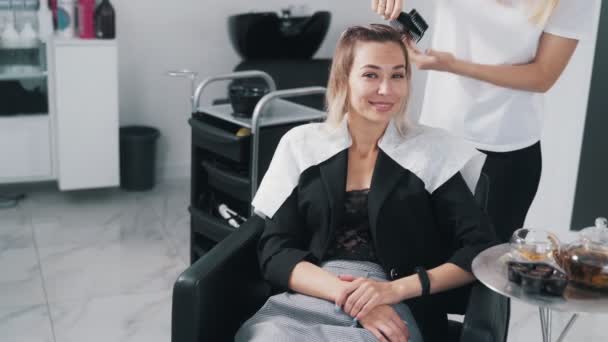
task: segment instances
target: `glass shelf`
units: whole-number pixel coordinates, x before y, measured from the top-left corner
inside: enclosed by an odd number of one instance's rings
[[[31,79],[39,79],[47,77],[47,71],[39,71],[29,72],[13,71],[3,70],[0,66],[0,81],[20,80]]]
[[[26,43],[8,44],[4,42],[0,41],[0,51],[19,50],[34,50],[39,49],[43,47],[43,43],[37,39],[36,40]]]
[[[9,49],[3,48],[0,45],[0,80],[2,81],[36,79],[44,78],[47,76],[46,65],[46,55],[45,46],[38,44],[39,45],[28,47],[23,46]]]

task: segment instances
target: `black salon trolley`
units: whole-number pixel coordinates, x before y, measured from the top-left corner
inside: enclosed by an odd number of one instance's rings
[[[288,130],[298,125],[324,120],[325,112],[288,101],[282,98],[326,93],[324,87],[311,87],[280,90],[276,90],[275,82],[269,74],[261,71],[243,71],[207,78],[199,84],[192,97],[192,115],[189,121],[192,139],[191,154],[191,192],[189,209],[191,217],[190,259],[192,263],[236,229],[218,215],[217,208],[219,204],[224,204],[244,217],[252,215],[251,201],[259,183],[267,169],[280,139]],[[231,104],[215,104],[207,106],[200,106],[200,98],[205,88],[211,83],[254,77],[265,79],[271,91],[258,102],[251,118],[234,117]]]

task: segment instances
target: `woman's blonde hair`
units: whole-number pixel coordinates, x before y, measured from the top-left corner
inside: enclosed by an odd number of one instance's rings
[[[547,21],[555,8],[559,2],[559,0],[539,0],[537,5],[532,4],[531,9],[533,14],[529,17],[531,22],[537,25],[543,26]],[[500,3],[506,3],[508,0],[496,0]]]
[[[547,21],[552,13],[554,9],[558,4],[559,0],[545,0],[540,2],[540,3],[535,10],[533,16],[531,17],[531,21],[536,24],[544,26]],[[588,1],[586,0],[578,0],[581,1]]]
[[[407,50],[402,40],[402,34],[396,30],[389,26],[380,24],[372,24],[368,26],[353,26],[344,31],[340,37],[334,55],[331,67],[326,95],[327,123],[336,126],[341,122],[344,116],[349,111],[349,77],[354,60],[356,43],[362,42],[395,43],[403,50],[406,78],[409,86],[411,79],[411,69]],[[399,132],[404,133],[406,125],[406,113],[409,96],[402,103],[400,110],[395,117]]]

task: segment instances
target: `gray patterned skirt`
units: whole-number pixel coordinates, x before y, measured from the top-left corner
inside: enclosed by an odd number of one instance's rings
[[[289,292],[283,292],[269,298],[262,308],[241,326],[235,337],[235,342],[264,342],[271,341],[275,342],[324,341],[367,342],[377,341],[376,337],[369,331],[357,324],[355,320],[341,310],[336,310],[334,303],[326,300],[297,293]],[[388,277],[381,267],[374,263],[368,262],[341,260],[333,260],[321,264],[322,268],[334,274],[349,274],[359,277],[366,277],[381,281],[387,281]],[[407,305],[400,303],[392,306],[401,318],[408,325],[410,333],[410,342],[423,342],[422,337],[412,314]]]

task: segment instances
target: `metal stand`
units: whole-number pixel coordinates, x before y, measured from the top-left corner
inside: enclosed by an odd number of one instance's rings
[[[551,335],[552,331],[552,310],[548,308],[544,307],[539,307],[539,312],[543,342],[552,342],[552,337]],[[578,318],[578,314],[573,314],[555,342],[562,342],[565,337],[571,328]]]
[[[268,85],[270,92],[260,99],[253,112],[249,127],[251,129],[252,141],[252,149],[250,177],[251,179],[251,196],[255,195],[258,185],[258,167],[260,135],[260,131],[261,123],[264,111],[273,100],[290,97],[311,95],[318,94],[325,94],[326,88],[318,86],[280,90],[276,90],[276,84],[270,75],[262,71],[253,70],[251,71],[242,71],[233,73],[210,77],[204,80],[196,87],[192,100],[192,113],[199,111],[201,93],[206,87],[213,82],[256,77],[264,79]],[[284,122],[282,123],[288,123],[289,119]],[[297,120],[296,115],[293,120]]]

